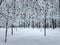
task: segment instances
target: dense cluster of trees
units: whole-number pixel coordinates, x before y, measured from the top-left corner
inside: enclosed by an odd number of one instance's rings
[[[58,9],[57,6],[58,6],[58,3],[57,3],[58,2],[57,0],[52,1],[52,0],[2,0],[0,1],[1,3],[0,9],[1,11],[0,11],[0,15],[4,16],[4,17],[6,20],[9,21],[10,23],[9,23],[9,26],[11,26],[11,23],[13,23],[13,25],[15,25],[15,26],[18,25],[19,27],[41,27],[41,26],[44,27],[44,23],[43,23],[46,15],[46,21],[47,22],[46,25],[47,27],[51,27],[52,24],[50,25],[50,21],[52,23],[52,18],[54,23],[55,22],[57,25],[60,25],[58,23],[59,20],[58,19],[59,18],[59,15],[58,15]],[[57,20],[56,22],[54,21]],[[15,25],[15,24],[17,24]],[[7,19],[8,19],[8,20]]]
[[[59,27],[60,27],[60,19],[59,21],[60,17],[58,13],[58,11],[59,7],[58,9],[59,3],[58,5],[58,0],[0,0],[0,20],[4,20],[3,21],[3,23],[6,25],[3,25],[7,28],[6,29],[5,37],[6,35],[5,40],[6,43],[7,39],[7,33],[8,27],[11,27],[11,33],[13,36],[13,28],[16,27],[25,27],[23,28],[28,27],[32,27],[33,28],[38,27],[36,28],[44,27],[45,31],[44,29],[45,35],[46,37],[46,28],[49,28],[50,27],[54,29],[54,28]],[[0,22],[1,22],[2,21],[0,21]],[[0,25],[0,27],[1,27],[1,26]]]

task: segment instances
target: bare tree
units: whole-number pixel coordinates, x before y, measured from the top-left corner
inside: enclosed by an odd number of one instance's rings
[[[6,27],[5,38],[5,42],[7,42],[7,37],[8,25],[9,21],[12,20],[13,22],[17,22],[15,21],[15,17],[9,14],[11,13],[9,11],[12,6],[9,5],[6,1],[6,0],[5,1],[5,5],[6,3],[5,8],[7,10],[2,10],[1,8],[0,14],[5,18],[6,22]],[[7,13],[4,12],[4,13],[1,11],[6,11]]]
[[[47,16],[48,12],[47,14],[48,10],[49,4],[47,0],[44,0],[46,4],[45,5],[45,13],[44,11],[45,15],[45,19],[44,23],[45,21],[44,32],[44,36],[46,36],[46,28],[47,22],[46,24]]]

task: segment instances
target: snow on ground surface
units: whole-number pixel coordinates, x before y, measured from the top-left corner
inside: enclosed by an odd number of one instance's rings
[[[26,29],[22,28],[14,28],[14,33],[15,34],[11,35],[11,29],[9,27],[8,32],[8,39],[6,43],[4,41],[5,29],[4,28],[0,28],[0,45],[60,45],[60,29],[58,28],[54,29],[54,30],[50,28],[47,29],[47,36],[45,38],[44,33],[44,29],[42,28],[39,29],[35,28],[34,29],[30,28],[24,28]]]

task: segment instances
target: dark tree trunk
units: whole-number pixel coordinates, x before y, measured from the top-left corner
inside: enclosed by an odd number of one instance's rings
[[[44,36],[46,36],[46,27],[44,30]]]
[[[59,21],[59,29],[60,27],[60,19]]]
[[[11,35],[13,35],[13,27],[11,27]]]
[[[45,16],[45,20],[44,31],[44,36],[46,36],[46,14]]]
[[[14,25],[12,23],[11,28],[11,35],[13,35],[13,29]]]
[[[59,29],[60,27],[60,0],[59,1]]]
[[[55,26],[53,18],[52,19],[52,24],[53,30],[55,27],[53,26]]]
[[[46,28],[44,28],[44,36],[46,36]]]
[[[25,29],[25,23],[24,21],[23,26]]]
[[[55,21],[55,29],[56,27],[56,19]]]
[[[5,42],[7,42],[7,37],[8,25],[8,21],[6,22],[6,26],[5,37]]]

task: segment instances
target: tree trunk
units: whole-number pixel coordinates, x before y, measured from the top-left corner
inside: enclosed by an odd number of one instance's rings
[[[7,37],[8,25],[8,20],[6,23],[6,27],[5,38],[5,42],[7,42]]]
[[[44,30],[44,36],[46,36],[46,27]]]
[[[46,25],[44,28],[44,36],[46,36]]]
[[[52,26],[54,30],[54,26],[55,26],[53,18],[52,19]]]
[[[59,1],[59,25],[58,25],[60,29],[60,0]]]
[[[13,35],[13,27],[11,27],[11,35]]]
[[[45,15],[45,21],[44,32],[44,36],[46,36],[46,13]]]
[[[24,21],[24,26],[23,26],[25,29],[26,25],[25,27],[26,23]]]
[[[55,21],[55,29],[56,27],[56,19]]]

